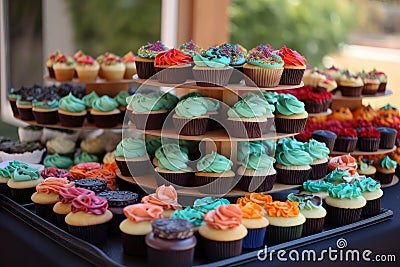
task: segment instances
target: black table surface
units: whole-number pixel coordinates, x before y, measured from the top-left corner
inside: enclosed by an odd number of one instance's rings
[[[393,211],[394,215],[392,219],[338,236],[328,238],[309,245],[301,246],[286,251],[286,255],[280,254],[286,261],[280,260],[276,254],[262,261],[256,259],[248,264],[241,263],[236,266],[282,266],[290,264],[292,266],[302,265],[313,266],[378,266],[385,265],[399,266],[400,257],[400,183],[388,188],[384,188],[384,195],[382,199],[382,207]],[[0,266],[8,267],[19,266],[92,266],[86,260],[67,250],[54,241],[4,210],[0,209]],[[337,250],[337,243],[339,239],[344,239],[347,244],[343,250],[357,250],[360,256],[360,261],[351,260],[352,256],[348,254],[347,261],[344,254],[341,258],[339,253],[333,252],[330,258],[327,252],[321,256],[323,250]],[[316,260],[309,260],[306,253],[304,261],[301,259],[303,250],[315,251],[317,258]],[[371,254],[364,254],[372,261],[368,262],[362,258],[362,252],[366,250],[370,250]],[[391,262],[382,262],[377,260],[386,258],[391,260]],[[296,260],[296,255],[299,255],[299,261]],[[335,254],[338,257],[334,259]]]

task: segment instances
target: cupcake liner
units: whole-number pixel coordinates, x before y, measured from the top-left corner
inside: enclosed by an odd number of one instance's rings
[[[308,178],[310,180],[317,180],[325,177],[327,173],[328,169],[328,160],[327,162],[319,164],[310,164],[311,168],[311,170],[310,174]]]
[[[32,203],[32,202],[31,198],[32,194],[36,192],[36,188],[34,187],[30,188],[26,188],[22,189],[10,188],[11,198],[15,201],[20,204],[23,204]]]
[[[201,193],[210,194],[224,194],[230,191],[233,185],[234,179],[236,177],[225,177],[221,178],[202,176],[196,176],[195,178],[194,176],[194,181],[193,185],[199,187],[198,189]]]
[[[87,226],[76,226],[68,225],[68,230],[71,234],[88,242],[96,245],[100,245],[106,241],[109,227],[109,223],[107,222],[105,223]]]
[[[18,110],[20,117],[21,120],[29,121],[30,120],[35,120],[35,118],[33,114],[32,108],[18,108]]]
[[[266,121],[260,122],[241,121],[231,120],[226,120],[226,125],[229,131],[230,136],[234,137],[243,138],[260,138],[263,134],[267,134],[270,130],[272,125],[274,122],[274,118],[268,118]]]
[[[51,78],[55,78],[55,73],[53,67],[47,67],[50,79]]]
[[[0,183],[0,194],[5,195],[5,196],[10,198],[11,196],[10,188],[8,187],[7,183]]]
[[[265,243],[269,246],[278,244],[286,242],[300,238],[302,234],[303,224],[301,224],[297,226],[286,227],[282,227],[270,225],[267,228],[265,238]]]
[[[123,249],[123,252],[128,255],[137,256],[143,256],[143,257],[147,255],[147,249],[146,245],[145,240],[146,235],[129,235],[125,233],[121,232],[121,236]]]
[[[258,67],[260,68],[244,68],[244,74],[248,76],[249,77],[251,81],[247,79],[245,79],[246,86],[250,86],[254,87],[255,85],[259,87],[264,87],[269,88],[278,86],[280,82],[282,74],[284,70],[283,68],[264,68]]]
[[[92,115],[91,115],[89,110],[88,109],[86,116],[87,121],[90,123],[94,123],[94,121]]]
[[[108,81],[115,81],[122,80],[124,76],[125,70],[124,71],[118,70],[114,70],[106,69],[108,70],[103,69],[103,78]]]
[[[330,151],[331,153],[334,149],[334,146],[336,138],[326,138],[322,136],[311,135],[313,136],[311,137],[317,141],[325,143],[328,148]]]
[[[360,97],[363,89],[363,86],[355,86],[357,87],[351,86],[344,86],[338,85],[338,90],[340,90],[342,95],[343,96],[356,97]]]
[[[55,74],[55,78],[57,81],[64,82],[72,81],[72,80],[74,76],[74,72],[75,72],[73,68],[71,69],[54,69]]]
[[[325,219],[325,217],[321,217],[323,218],[306,218],[306,221],[303,225],[302,237],[303,236],[307,236],[318,233],[322,232],[323,230]]]
[[[83,124],[86,117],[86,115],[78,116],[71,116],[58,113],[59,118],[60,122],[61,125],[67,127],[82,127]]]
[[[125,109],[123,110],[120,109],[119,120],[118,118],[119,123],[124,123],[126,111]]]
[[[98,69],[96,70],[87,70],[75,71],[74,76],[74,77],[78,78],[81,83],[84,83],[95,82],[97,78],[99,70]]]
[[[397,135],[396,134],[392,134],[384,133],[381,132],[380,142],[379,144],[379,148],[384,149],[392,149],[394,146],[396,142]]]
[[[143,176],[148,174],[151,173],[150,170],[151,166],[149,161],[124,161],[116,160],[116,163],[120,171],[123,176],[133,177],[138,176]]]
[[[233,71],[233,68],[225,68],[217,69],[219,68],[201,69],[197,69],[193,68],[192,71],[194,77],[196,81],[196,85],[200,86],[211,87],[215,87],[226,86],[228,83],[231,75]]]
[[[229,84],[235,84],[240,83],[240,81],[244,78],[243,71],[243,66],[232,66],[234,70],[231,75],[229,80]]]
[[[277,166],[275,168],[277,172],[277,179],[276,181],[283,184],[294,185],[302,185],[308,178],[310,174],[311,170],[312,169],[302,170],[291,170],[281,169]]]
[[[379,214],[381,209],[381,198],[377,198],[379,199],[369,200],[367,200],[366,206],[365,206],[362,208],[361,217],[368,218]]]
[[[379,88],[379,85],[378,88],[370,87],[368,85],[364,85],[364,87],[362,91],[362,95],[375,95],[377,92]]]
[[[271,190],[276,179],[277,175],[276,172],[275,174],[263,176],[247,176],[243,175],[240,179],[239,181],[239,185],[240,189],[246,192],[266,192]],[[253,188],[258,185],[260,185],[256,188]]]
[[[55,111],[47,112],[42,112],[32,111],[32,112],[37,123],[42,124],[55,124],[59,121],[58,112],[56,109]]]
[[[156,71],[157,80],[161,83],[172,84],[180,84],[185,82],[188,78],[189,74],[191,71],[191,66],[188,65],[187,67],[155,67]]]
[[[125,215],[123,213],[122,208],[120,208],[121,212],[122,213],[116,213],[112,211],[113,215],[113,216],[110,222],[109,223],[109,229],[110,233],[115,234],[119,234],[123,233],[120,230],[119,225],[120,225],[122,221],[126,219]],[[108,208],[111,210],[114,208]]]
[[[160,129],[162,128],[164,123],[168,116],[169,112],[159,113],[132,113],[132,112],[128,110],[127,113],[129,118],[135,125],[137,129],[144,130],[155,130]]]
[[[190,119],[184,118],[179,118],[173,117],[173,121],[175,128],[177,134],[184,135],[193,136],[202,135],[206,133],[208,121],[210,119],[207,117],[196,118],[196,117]]]
[[[361,151],[370,152],[374,152],[378,150],[379,149],[380,139],[381,138],[358,138],[358,142],[359,150]]]
[[[339,226],[350,224],[359,221],[361,216],[362,208],[350,209],[343,208],[339,208],[328,205],[326,205],[327,215],[326,217],[327,223],[334,225]]]
[[[334,149],[335,151],[346,152],[353,152],[355,149],[357,145],[357,142],[358,138],[356,137],[338,137],[335,142]]]
[[[124,75],[124,79],[133,79],[133,75],[135,75],[137,73],[136,68],[130,68],[126,67]]]
[[[10,105],[14,116],[15,116],[19,115],[19,111],[17,106],[16,103],[16,99],[12,100],[9,100]]]
[[[311,100],[304,100],[303,102],[305,105],[305,110],[309,113],[319,113],[327,111],[325,110],[324,109],[324,103],[322,102],[318,102]]]
[[[284,68],[279,84],[282,85],[299,85],[302,81],[303,76],[306,68],[302,69]]]
[[[375,174],[375,179],[379,181],[381,185],[382,184],[388,184],[392,183],[393,179],[394,173],[384,173],[377,171]]]
[[[244,237],[242,245],[243,248],[254,249],[264,247],[264,243],[265,235],[267,227],[262,227],[264,228],[251,229],[247,229],[247,235]]]
[[[207,130],[205,131],[211,131],[219,129],[223,129],[224,127],[220,124],[220,120],[222,122],[223,120],[220,114],[210,114],[209,117],[207,126]]]
[[[119,113],[115,114],[103,115],[97,115],[91,114],[95,125],[100,128],[111,128],[117,126],[119,122]]]
[[[387,83],[385,82],[381,82],[380,84],[377,92],[380,93],[384,93],[386,91],[386,87]]]
[[[138,77],[142,79],[148,79],[152,77],[152,76],[156,74],[156,70],[154,66],[154,61],[137,61],[139,60],[135,61],[136,69]]]
[[[167,251],[157,250],[147,245],[147,260],[148,266],[156,267],[165,265],[170,266],[193,266],[193,261],[195,248],[193,247],[192,249],[177,251],[169,250]]]
[[[323,112],[326,112],[331,105],[332,101],[332,99],[326,99],[323,103]]]
[[[215,261],[233,257],[237,256],[241,254],[242,250],[243,239],[241,239],[233,241],[215,241],[204,238],[203,237],[202,243],[202,247],[200,248],[202,252],[203,257],[211,261]]]
[[[64,231],[68,231],[68,226],[66,222],[65,221],[66,214],[55,214],[56,220],[58,227],[64,230]]]
[[[283,118],[275,117],[275,123],[276,131],[279,133],[299,133],[303,131],[305,127],[307,120],[307,118],[297,119]]]
[[[57,222],[55,214],[53,211],[53,208],[54,204],[43,204],[35,203],[35,213],[40,217],[53,224],[56,224]]]
[[[165,180],[162,179],[157,179],[157,183],[159,187],[160,186],[164,184],[169,185],[188,186],[192,185],[193,178],[194,174],[193,172],[173,173],[165,172],[166,173],[160,172],[157,173],[165,179]],[[166,183],[165,181],[166,179],[170,184]]]

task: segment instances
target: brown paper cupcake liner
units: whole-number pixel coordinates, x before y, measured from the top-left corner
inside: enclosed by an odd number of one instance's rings
[[[286,242],[300,238],[302,234],[303,224],[301,224],[297,226],[286,227],[282,227],[270,225],[267,228],[266,234],[265,237],[265,243],[269,246],[278,244]]]
[[[327,111],[325,110],[324,109],[324,103],[322,102],[318,102],[311,100],[304,100],[303,102],[305,105],[305,110],[309,113],[319,113]]]
[[[342,96],[356,97],[360,97],[363,89],[363,86],[355,86],[357,87],[349,86],[343,86],[339,85],[338,88],[341,92]]]
[[[59,227],[65,231],[68,231],[68,226],[66,222],[65,223],[65,219],[66,215],[64,214],[55,214],[56,220],[58,227]]]
[[[279,85],[299,85],[302,81],[303,76],[305,71],[305,67],[304,69],[300,69],[284,68],[280,81]]]
[[[116,160],[116,163],[119,168],[120,171],[123,176],[133,177],[138,176],[143,176],[148,174],[151,173],[152,164],[151,166],[150,161],[132,161]]]
[[[277,69],[270,68],[263,68],[259,67],[261,68],[244,68],[244,74],[248,76],[251,79],[245,79],[246,86],[250,86],[254,87],[254,86],[270,88],[278,86],[283,72],[283,68],[275,68]]]
[[[303,225],[302,237],[303,236],[307,236],[318,233],[322,232],[324,226],[325,218],[326,217],[321,217],[323,218],[306,218],[306,222]]]
[[[35,120],[35,118],[33,114],[32,108],[18,108],[18,110],[20,117],[21,120],[29,121],[30,120]]]
[[[375,179],[379,181],[382,184],[388,184],[392,183],[393,179],[394,173],[384,173],[377,171],[375,174]]]
[[[115,114],[105,115],[96,115],[92,114],[92,117],[95,125],[100,128],[111,128],[117,126],[119,122],[119,113]]]
[[[206,133],[208,121],[210,119],[206,117],[204,118],[194,118],[190,119],[182,118],[175,118],[174,116],[173,121],[175,127],[176,133],[182,135],[193,136],[202,135]]]
[[[360,151],[370,152],[374,152],[378,150],[379,148],[380,138],[358,138],[358,146]]]
[[[240,81],[244,78],[243,71],[243,66],[237,66],[239,67],[232,66],[234,70],[229,80],[229,84],[235,84],[240,83]]]
[[[320,136],[314,136],[314,135],[311,137],[317,141],[325,143],[328,148],[330,151],[331,153],[334,149],[334,143],[335,145],[336,138],[327,138]]]
[[[53,224],[56,224],[57,222],[55,214],[53,211],[53,208],[54,204],[41,204],[35,203],[35,213],[40,217]]]
[[[180,84],[185,82],[188,78],[191,71],[191,66],[186,66],[188,67],[171,67],[165,68],[159,67],[155,67],[156,71],[157,80],[161,83],[172,84]]]
[[[194,179],[193,185],[200,188],[197,189],[202,193],[209,194],[224,194],[229,192],[233,186],[234,180],[235,177],[227,177],[219,178],[203,176],[196,176],[192,179]]]
[[[153,61],[149,62],[145,61],[137,61],[135,62],[137,74],[139,78],[144,79],[148,79],[152,77],[152,76],[156,74],[156,70],[154,66],[154,62]]]
[[[55,73],[53,67],[47,67],[50,79],[51,78],[55,78]]]
[[[163,179],[157,179],[157,185],[160,186],[164,184],[165,185],[170,185],[187,186],[191,186],[193,181],[194,174],[193,172],[175,173],[168,173],[158,172],[158,173]],[[165,181],[166,179],[167,183]]]
[[[147,249],[146,245],[145,240],[146,235],[129,235],[125,233],[121,232],[121,236],[123,249],[123,252],[128,255],[137,256],[146,256],[147,254]]]
[[[275,168],[277,172],[277,179],[276,181],[283,184],[294,185],[302,185],[308,178],[310,174],[311,170],[311,168],[306,170],[292,170],[280,169],[279,167],[275,167]]]
[[[216,114],[210,114],[208,121],[207,127],[207,131],[211,131],[219,129],[223,129],[223,126],[219,123],[223,121],[223,119],[220,113]]]
[[[226,120],[226,125],[229,131],[230,136],[234,137],[243,138],[258,138],[262,136],[263,134],[267,134],[270,130],[272,125],[274,122],[274,118],[271,118],[266,121],[260,122],[239,121],[233,120]]]
[[[393,148],[396,142],[397,135],[395,134],[393,134],[381,133],[380,141],[379,146],[379,148],[384,149],[389,149]]]
[[[88,242],[96,245],[100,245],[106,241],[109,227],[109,222],[105,223],[87,226],[76,226],[68,225],[68,230],[71,234]]]
[[[32,202],[31,198],[32,194],[36,192],[36,188],[34,187],[30,188],[28,188],[20,189],[10,188],[11,198],[15,201],[20,204],[25,204],[30,203]]]
[[[381,82],[380,84],[377,92],[380,93],[384,93],[386,91],[386,87],[387,83],[385,82]]]
[[[135,124],[136,128],[142,130],[155,130],[160,129],[162,128],[164,123],[168,116],[169,112],[161,113],[133,113],[127,109],[127,113],[130,120],[131,121]]]
[[[37,123],[42,124],[56,124],[59,120],[58,112],[56,109],[55,111],[47,112],[40,112],[32,111],[35,119]]]
[[[167,251],[157,250],[147,245],[147,260],[148,266],[161,266],[165,265],[170,266],[193,266],[193,261],[195,248],[190,249],[186,250],[177,251],[169,250]]]
[[[371,217],[379,214],[381,209],[381,198],[377,198],[379,199],[369,200],[367,200],[366,207],[365,205],[362,209],[361,217],[368,218],[366,217]]]
[[[217,68],[213,69],[192,69],[193,76],[196,81],[196,85],[200,86],[211,87],[217,87],[226,86],[228,83],[231,75],[233,71],[233,68],[215,69]]]
[[[375,95],[377,92],[379,88],[377,89],[368,89],[364,86],[363,90],[362,91],[362,95]]]
[[[273,185],[277,177],[276,172],[275,174],[263,176],[242,176],[239,181],[239,188],[246,192],[266,192],[270,191],[273,187]]]
[[[338,137],[335,142],[334,149],[335,151],[346,152],[352,152],[356,149],[357,143],[358,138],[352,138],[342,137]]]
[[[16,100],[9,100],[9,102],[11,106],[14,117],[15,116],[19,115],[19,111],[17,106],[16,104]]]
[[[86,117],[86,115],[78,116],[71,116],[58,113],[59,119],[61,125],[67,127],[82,127],[83,124]]]
[[[204,238],[203,237],[201,250],[203,257],[211,261],[215,261],[229,258],[237,256],[241,254],[242,250],[243,239],[232,241],[215,241]]]
[[[327,223],[338,226],[350,224],[359,221],[361,216],[362,208],[353,209],[339,208],[328,205],[326,205],[327,215],[326,217]]]
[[[332,101],[332,99],[326,99],[323,103],[323,112],[325,112],[329,109],[327,108],[330,108]]]
[[[275,123],[276,131],[279,133],[299,133],[303,131],[305,127],[307,120],[307,118],[299,119],[295,119],[283,118],[275,117]]]
[[[327,162],[319,164],[311,164],[311,170],[310,174],[308,178],[310,180],[317,180],[325,177],[327,173],[328,169],[328,160]]]

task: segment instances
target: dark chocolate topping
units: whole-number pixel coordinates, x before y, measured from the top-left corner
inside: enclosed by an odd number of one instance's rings
[[[157,219],[152,222],[153,233],[157,236],[161,238],[168,239],[185,239],[193,236],[193,224],[186,220],[180,219],[173,219],[169,218],[167,219]]]
[[[107,181],[105,180],[100,179],[96,178],[83,178],[85,179],[75,180],[75,186],[91,190],[97,193],[102,192],[100,191],[105,191],[107,187]]]
[[[98,194],[98,196],[105,198],[108,201],[109,207],[123,207],[137,203],[138,199],[138,194],[130,191],[106,191]]]

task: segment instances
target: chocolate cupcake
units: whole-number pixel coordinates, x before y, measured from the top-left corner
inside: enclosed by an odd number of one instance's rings
[[[373,127],[363,127],[365,128],[361,128],[358,132],[358,146],[360,151],[373,152],[377,151],[379,149],[380,139],[380,131],[377,130]]]
[[[352,153],[356,148],[358,139],[356,130],[352,128],[342,128],[337,130],[336,135],[337,133],[337,138],[335,142],[334,149],[335,151]]]
[[[236,84],[240,82],[244,77],[243,72],[243,66],[246,62],[247,51],[244,47],[239,44],[224,43],[216,47],[222,51],[222,52],[230,57],[230,61],[229,66],[233,68],[234,69],[230,78],[229,81],[230,84]]]
[[[92,103],[92,108],[90,112],[92,118],[95,125],[100,128],[111,128],[117,126],[119,122],[120,112],[118,108],[118,104],[116,100],[106,95],[104,95]]]
[[[70,92],[68,95],[60,99],[59,104],[58,113],[60,122],[62,126],[69,127],[81,127],[83,124],[87,113],[85,103],[80,99],[76,97]]]
[[[193,61],[191,56],[180,51],[174,48],[158,53],[154,61],[154,65],[157,73],[156,74],[157,78],[160,83],[173,84],[180,84],[185,82],[188,78],[192,68],[191,64]]]
[[[337,137],[337,136],[334,132],[327,130],[316,130],[312,132],[312,138],[320,142],[324,142],[328,148],[330,152],[332,152],[334,148],[335,141]]]
[[[375,165],[376,169],[375,179],[379,181],[382,184],[389,184],[393,181],[393,177],[396,170],[397,164],[397,162],[392,160],[387,156],[385,156],[377,161],[376,166]]]
[[[82,178],[84,179],[76,180],[75,185],[77,187],[82,188],[93,191],[94,192],[97,194],[98,193],[105,191],[107,187],[107,181],[102,179],[94,178]]]
[[[32,102],[32,98],[26,98],[22,97],[22,98],[17,99],[16,105],[17,105],[19,115],[21,120],[28,121],[33,120],[35,119],[33,114],[32,107],[33,109]]]
[[[301,83],[306,67],[307,62],[304,56],[301,55],[296,51],[286,47],[285,45],[275,53],[280,56],[284,62],[284,70],[281,77],[280,82],[281,85],[297,85]]]

